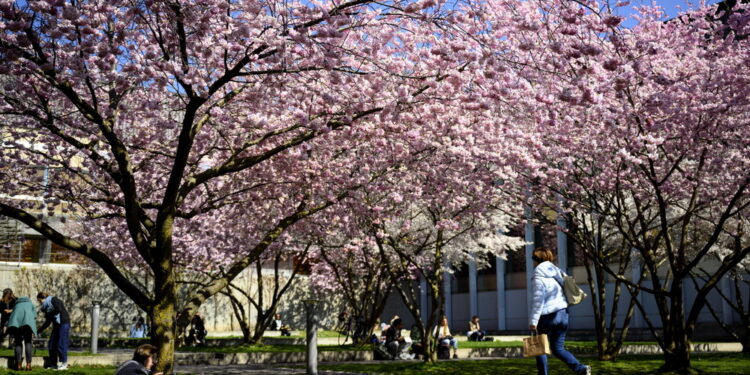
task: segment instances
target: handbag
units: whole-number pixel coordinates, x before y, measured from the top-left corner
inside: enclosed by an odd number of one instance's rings
[[[576,305],[582,302],[587,296],[587,295],[577,284],[575,280],[572,276],[567,275],[561,271],[563,282],[561,285],[568,304],[570,306]]]
[[[534,357],[542,355],[547,355],[551,354],[551,352],[547,336],[546,334],[538,334],[533,330],[531,336],[523,338],[523,357]]]
[[[572,276],[564,276],[563,278],[564,280],[563,287],[566,298],[569,305],[575,305],[580,303],[588,296],[577,284],[575,280]]]

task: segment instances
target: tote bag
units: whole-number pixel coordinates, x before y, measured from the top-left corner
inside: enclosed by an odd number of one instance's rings
[[[570,306],[578,304],[582,302],[587,296],[587,295],[577,284],[575,280],[572,276],[568,276],[563,273],[563,284],[561,285],[568,304]]]
[[[523,357],[534,357],[542,355],[547,355],[551,354],[548,339],[546,334],[538,334],[534,331],[532,331],[532,335],[528,337],[523,338]]]

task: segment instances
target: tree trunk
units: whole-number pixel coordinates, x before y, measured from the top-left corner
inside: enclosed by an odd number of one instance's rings
[[[262,344],[263,340],[263,335],[270,325],[273,317],[275,316],[276,308],[276,304],[275,304],[265,311],[265,315],[262,309],[257,309],[256,314],[256,320],[254,328],[252,337],[250,338],[249,343],[254,344]]]
[[[431,334],[425,334],[423,337],[422,344],[425,349],[425,361],[429,363],[434,363],[438,360],[437,355],[437,341],[435,337]]]
[[[675,372],[681,374],[692,374],[693,372],[690,366],[690,354],[689,350],[684,350],[684,348],[688,347],[687,340],[674,344],[672,350],[664,352],[664,365],[660,368],[660,372]]]
[[[691,373],[690,352],[690,342],[685,324],[684,304],[683,295],[683,279],[674,278],[671,292],[671,306],[670,317],[671,323],[665,331],[665,343],[664,358],[665,362],[661,369],[663,371],[674,371],[680,373]]]
[[[750,321],[746,321],[745,324],[745,330],[744,335],[741,336],[742,352],[742,353],[746,355],[750,355]]]
[[[163,268],[159,272],[155,272],[155,280],[154,287],[155,303],[151,311],[151,317],[154,324],[151,340],[152,344],[157,347],[157,356],[158,362],[155,372],[162,372],[169,375],[173,372],[174,364],[175,339],[176,327],[175,323],[176,319],[175,308],[177,302],[176,287],[175,279],[170,262],[164,262]]]

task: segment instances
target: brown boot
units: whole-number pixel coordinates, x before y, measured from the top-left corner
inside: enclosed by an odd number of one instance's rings
[[[16,366],[16,370],[20,371],[23,370],[22,363],[20,362],[18,362]]]
[[[27,371],[31,371],[32,369],[32,365],[29,361],[29,363],[27,363],[26,368]]]

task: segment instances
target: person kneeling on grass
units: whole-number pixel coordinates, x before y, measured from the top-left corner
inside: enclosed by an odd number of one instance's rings
[[[155,357],[157,350],[155,346],[148,344],[144,344],[136,348],[132,359],[127,361],[120,365],[114,375],[163,375],[163,372],[156,373],[152,373],[153,368],[157,362]]]

